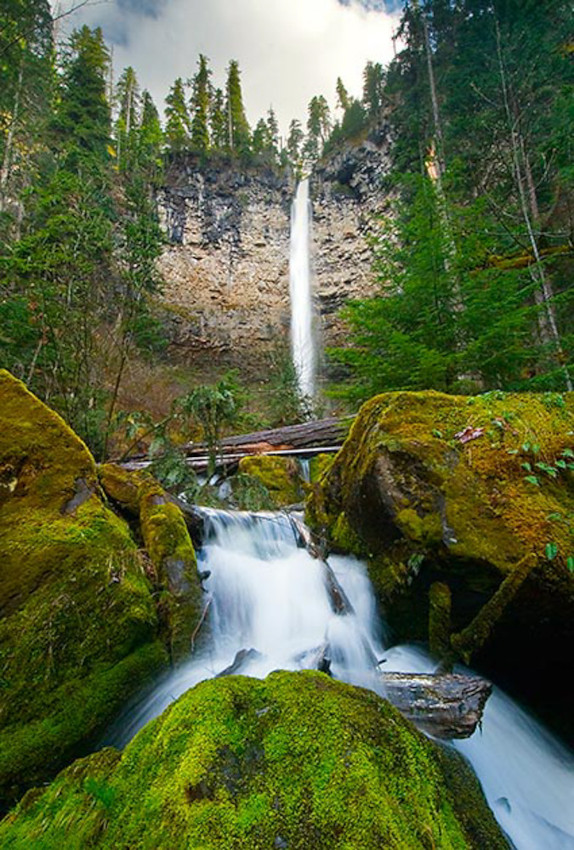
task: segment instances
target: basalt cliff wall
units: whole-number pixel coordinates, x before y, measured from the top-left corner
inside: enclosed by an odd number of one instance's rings
[[[290,215],[295,186],[291,175],[267,168],[248,168],[223,160],[201,166],[195,158],[188,156],[172,161],[159,197],[160,216],[168,239],[159,264],[166,282],[161,306],[170,341],[170,353],[177,361],[200,368],[239,367],[246,377],[265,378],[271,353],[288,344],[290,321],[289,279]],[[357,145],[348,145],[320,164],[310,178],[313,213],[312,258],[318,337],[323,347],[340,343],[344,338],[337,312],[347,298],[368,296],[376,289],[368,238],[376,226],[376,217],[388,204],[383,180],[389,169],[388,136],[384,127],[377,136]]]

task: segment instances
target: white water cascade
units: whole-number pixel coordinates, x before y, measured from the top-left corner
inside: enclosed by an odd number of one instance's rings
[[[315,392],[316,356],[313,328],[313,311],[310,263],[310,229],[311,221],[308,178],[299,183],[293,203],[291,215],[290,282],[291,318],[291,333],[292,355],[300,393],[304,397],[312,399]]]
[[[241,650],[247,651],[237,673],[261,678],[277,668],[293,670],[316,666],[322,648],[329,646],[330,671],[335,678],[382,692],[377,662],[385,657],[384,671],[431,672],[434,661],[419,649],[403,645],[385,650],[373,592],[363,564],[351,557],[330,557],[331,577],[326,566],[299,547],[298,532],[286,514],[235,514],[205,509],[205,544],[199,553],[200,569],[211,571],[205,585],[209,602],[209,637],[197,654],[158,683],[154,690],[123,714],[105,742],[121,746],[171,702],[199,681],[216,676],[232,664]],[[467,740],[453,743],[472,763],[493,812],[517,850],[574,850],[574,756],[496,688],[486,707],[482,728]],[[333,604],[333,580],[350,606],[352,613],[338,614]]]

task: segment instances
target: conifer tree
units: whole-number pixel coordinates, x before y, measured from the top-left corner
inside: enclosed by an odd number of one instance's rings
[[[38,150],[41,135],[48,117],[52,85],[52,22],[48,0],[5,0],[0,31],[0,158],[0,215],[12,205],[16,213],[18,232],[23,214],[22,192],[31,181],[36,157],[31,153]]]
[[[63,61],[63,76],[60,100],[55,118],[55,128],[58,142],[75,157],[85,155],[89,158],[93,155],[104,158],[108,156],[111,131],[111,112],[107,97],[107,75],[110,58],[100,27],[93,30],[86,26],[72,33]]]
[[[229,65],[226,87],[226,109],[228,125],[228,146],[230,150],[241,156],[246,156],[250,153],[251,137],[249,125],[246,117],[241,86],[239,66],[237,60],[232,60]]]
[[[210,97],[210,80],[211,72],[208,66],[208,61],[205,55],[201,54],[198,61],[199,68],[192,81],[192,97],[191,146],[194,151],[203,154],[207,152],[210,146],[209,129]]]
[[[225,99],[223,92],[220,88],[216,88],[211,99],[210,112],[210,127],[211,141],[213,149],[220,151],[226,149],[228,142],[228,122],[226,114]]]
[[[190,118],[187,106],[184,85],[182,78],[177,78],[166,97],[166,104],[165,113],[166,117],[165,136],[168,148],[171,152],[178,153],[189,148],[190,142]]]
[[[115,96],[118,111],[115,128],[118,166],[120,169],[129,167],[131,153],[134,146],[135,131],[140,122],[141,98],[136,73],[132,67],[127,67],[123,72],[116,87]]]

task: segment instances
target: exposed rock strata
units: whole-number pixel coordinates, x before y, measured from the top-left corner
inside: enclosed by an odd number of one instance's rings
[[[288,175],[265,169],[250,169],[225,160],[214,160],[202,168],[192,156],[173,161],[165,187],[159,195],[160,212],[169,242],[159,264],[167,283],[162,300],[173,356],[198,366],[223,365],[241,367],[244,373],[266,377],[270,352],[288,339],[290,320],[289,279],[290,217],[294,186]],[[370,295],[375,288],[368,239],[387,200],[382,181],[389,168],[387,132],[383,127],[378,138],[358,146],[347,146],[320,166],[312,177],[313,230],[312,247],[317,323],[325,346],[341,342],[341,325],[335,314],[347,298]]]

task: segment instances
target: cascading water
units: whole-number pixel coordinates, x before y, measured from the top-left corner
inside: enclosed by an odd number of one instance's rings
[[[214,677],[240,660],[237,672],[259,678],[278,668],[294,670],[315,666],[328,653],[331,674],[336,678],[382,692],[378,661],[385,657],[384,671],[432,672],[433,660],[421,650],[406,646],[383,649],[374,595],[363,564],[351,557],[331,557],[329,568],[298,545],[298,531],[286,514],[236,514],[205,510],[205,543],[200,552],[200,568],[211,572],[205,583],[209,605],[209,637],[191,660],[163,679],[148,696],[127,712],[110,732],[106,742],[122,746],[144,725],[176,698],[203,679]],[[517,850],[574,850],[574,757],[496,688],[486,707],[481,731],[453,745],[469,759],[483,786],[490,807]],[[345,614],[333,601],[344,599]]]
[[[299,183],[292,207],[291,224],[290,273],[291,326],[292,355],[300,393],[304,397],[313,398],[315,391],[316,356],[313,329],[313,311],[310,266],[310,221],[309,182],[305,179]]]

